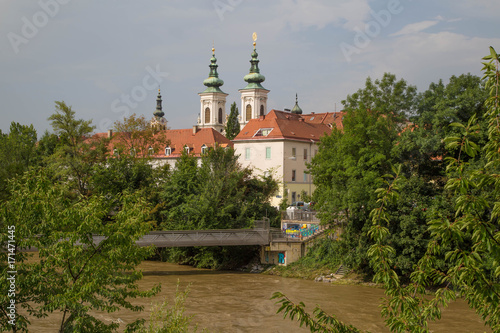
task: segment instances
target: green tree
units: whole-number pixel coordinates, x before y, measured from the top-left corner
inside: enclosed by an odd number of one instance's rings
[[[251,170],[247,168],[242,168],[232,148],[216,147],[203,156],[199,167],[195,157],[183,154],[177,163],[162,193],[163,206],[161,227],[169,230],[190,229],[224,229],[252,227],[254,220],[261,219],[267,215],[274,219],[278,219],[278,212],[268,203],[271,195],[277,190],[277,183],[270,177],[257,178],[252,176]],[[173,249],[164,250],[169,253],[170,260],[191,264],[201,267],[219,268],[232,266],[237,264],[238,260],[249,260],[255,252],[248,248],[228,247]]]
[[[143,116],[137,117],[134,113],[130,117],[126,118],[122,121],[116,121],[114,128],[116,132],[113,137],[112,144],[119,153],[124,153],[136,158],[146,158],[162,150],[168,145],[168,141],[166,138],[165,131],[159,130],[151,126],[150,122]]]
[[[13,122],[11,122],[9,134],[4,134],[0,132],[0,201],[5,200],[8,196],[7,181],[20,175],[31,167],[38,164],[38,156],[36,147],[37,137],[36,131],[32,125],[28,126]]]
[[[134,268],[152,253],[152,248],[140,248],[135,245],[135,241],[150,230],[151,226],[146,222],[151,207],[138,195],[122,194],[118,202],[111,202],[102,196],[68,198],[65,186],[55,183],[41,171],[32,170],[11,184],[11,198],[0,206],[0,244],[6,248],[9,239],[15,239],[16,303],[26,309],[31,316],[43,318],[53,313],[61,314],[60,332],[114,332],[119,326],[115,323],[108,324],[91,315],[92,311],[113,312],[123,308],[141,312],[142,307],[133,305],[130,300],[136,297],[149,297],[158,292],[159,287],[144,291],[138,290],[136,283],[143,275]],[[10,298],[4,292],[0,296],[0,321],[3,328],[25,329],[28,323],[27,317],[18,316],[15,327],[9,324],[6,311]],[[0,269],[3,277],[13,268],[7,266],[7,253],[1,251]],[[38,248],[38,260],[28,260],[28,255],[20,250]],[[0,279],[1,290],[8,290],[8,280]],[[102,236],[101,241],[94,241],[93,234]],[[15,237],[9,238],[11,228]]]
[[[500,117],[500,56],[490,46],[490,55],[483,58],[485,87],[489,93],[484,114],[488,137],[484,144],[480,144],[481,133],[477,118],[479,112],[474,112],[465,124],[456,122],[450,124],[459,134],[452,134],[445,139],[446,147],[452,152],[447,158],[447,179],[445,190],[453,195],[453,212],[449,215],[447,210],[436,212],[435,218],[428,223],[429,241],[425,252],[414,267],[408,284],[404,284],[394,266],[399,250],[394,247],[391,241],[393,237],[391,211],[400,199],[405,180],[401,165],[385,177],[384,186],[376,190],[378,204],[370,213],[372,224],[368,233],[374,242],[367,252],[375,272],[374,281],[384,284],[387,298],[382,305],[382,314],[386,319],[386,325],[394,332],[429,332],[428,323],[441,318],[441,309],[459,297],[463,297],[467,302],[481,317],[486,325],[494,332],[500,332],[500,205],[499,200],[500,186],[497,180],[500,167],[500,129],[498,125]],[[275,294],[282,306],[279,310],[292,317],[297,316],[302,324],[318,325],[336,318],[320,313],[314,317],[304,312],[303,308],[292,303],[283,294]],[[438,287],[432,298],[427,294],[427,287]],[[475,158],[480,155],[485,160],[486,164],[476,163]],[[348,329],[347,325],[341,324],[340,330]],[[320,327],[320,331],[334,331]]]
[[[239,112],[235,102],[234,101],[231,105],[231,110],[225,126],[225,136],[230,140],[232,140],[239,134],[240,130],[240,125],[238,119]]]
[[[379,112],[389,117],[394,117],[403,120],[407,117],[415,112],[415,99],[417,95],[417,90],[415,86],[408,85],[406,81],[402,79],[398,81],[394,74],[384,73],[382,79],[378,79],[373,82],[369,76],[365,83],[365,87],[353,94],[348,96],[342,103],[346,111],[361,109],[367,109]]]
[[[395,143],[399,138],[399,133],[406,125],[405,116],[413,111],[416,94],[416,87],[408,85],[403,79],[398,81],[394,75],[385,73],[381,80],[366,79],[365,87],[343,101],[345,112],[342,130],[334,127],[331,134],[321,137],[318,153],[313,159],[309,167],[316,187],[313,197],[322,222],[337,225],[342,222],[343,232],[339,255],[344,256],[344,263],[360,272],[371,273],[366,252],[370,242],[367,233],[369,226],[369,214],[377,202],[373,191],[381,185],[380,177],[389,171],[391,163],[397,162],[397,156],[392,156]]]
[[[48,157],[48,166],[57,178],[64,179],[70,188],[84,195],[88,195],[89,186],[89,181],[93,165],[99,163],[104,163],[108,150],[108,140],[97,137],[90,137],[91,132],[94,130],[90,120],[75,119],[75,112],[63,102],[56,101],[56,112],[49,117],[51,124],[56,135],[58,135],[60,142],[54,154]]]

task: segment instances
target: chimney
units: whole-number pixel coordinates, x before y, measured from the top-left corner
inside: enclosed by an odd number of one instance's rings
[[[198,130],[198,126],[196,125],[194,125],[193,128],[193,135],[195,135],[196,134]]]
[[[113,130],[112,129],[108,129],[107,133],[107,137],[110,138],[111,138],[113,134]]]

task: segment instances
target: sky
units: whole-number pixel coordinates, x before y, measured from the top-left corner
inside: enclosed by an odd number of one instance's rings
[[[157,88],[161,87],[165,116],[171,129],[191,128],[196,123],[200,109],[199,93],[205,89],[202,83],[208,76],[212,48],[215,44],[219,76],[225,82],[221,89],[227,93],[227,114],[232,101],[240,107],[240,89],[245,87],[244,76],[248,74],[253,47],[252,33],[256,31],[260,71],[266,78],[262,85],[270,90],[267,110],[293,108],[296,93],[303,113],[341,111],[341,101],[364,86],[367,76],[376,79],[388,71],[424,92],[431,83],[442,79],[446,83],[452,75],[467,73],[481,75],[481,58],[489,53],[489,45],[500,51],[499,21],[500,2],[493,0],[326,0],[145,0],[39,0],[27,1],[1,0],[0,7],[0,131],[7,132],[12,121],[35,126],[39,137],[51,127],[47,118],[55,112],[55,101],[63,101],[72,106],[78,119],[92,120],[97,132],[103,132],[112,127],[114,122],[134,113],[151,118],[156,106]]]

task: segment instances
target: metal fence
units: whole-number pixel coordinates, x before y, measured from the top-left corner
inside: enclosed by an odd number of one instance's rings
[[[314,211],[306,211],[298,209],[293,210],[283,211],[281,213],[281,217],[282,221],[285,220],[301,221],[306,222],[315,222],[319,223],[320,221],[316,214],[318,212]]]

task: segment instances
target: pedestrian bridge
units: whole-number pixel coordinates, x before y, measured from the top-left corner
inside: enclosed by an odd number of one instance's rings
[[[137,245],[143,247],[153,245],[159,248],[164,247],[181,247],[204,246],[225,246],[248,245],[269,245],[270,241],[270,230],[268,221],[255,221],[253,229],[231,229],[209,230],[184,230],[162,231],[154,231],[147,234],[136,241]],[[95,236],[93,238],[96,245],[106,239],[106,236]]]

